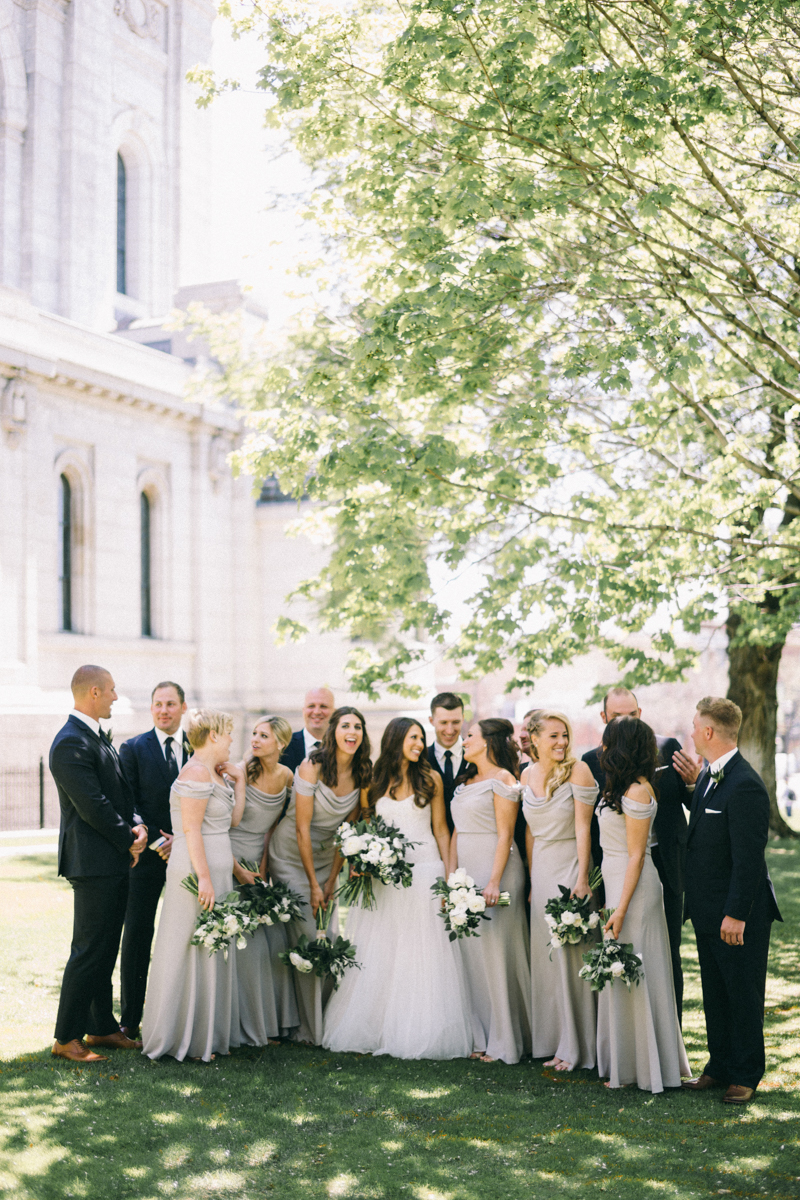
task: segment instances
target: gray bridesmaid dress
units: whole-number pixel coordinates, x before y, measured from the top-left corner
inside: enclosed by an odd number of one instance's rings
[[[155,945],[142,1023],[143,1053],[154,1060],[168,1054],[180,1061],[187,1057],[209,1061],[213,1054],[228,1054],[230,1047],[240,1045],[236,946],[232,942],[226,962],[222,952],[210,955],[205,948],[189,945],[200,909],[198,900],[180,885],[183,879],[194,872],[183,827],[180,796],[208,800],[201,830],[211,882],[217,897],[233,890],[233,858],[229,833],[235,794],[232,789],[215,780],[204,783],[175,781],[170,792],[172,827],[176,831],[167,870],[165,895]]]
[[[313,797],[314,805],[310,831],[314,865],[317,878],[324,887],[334,860],[333,834],[359,801],[358,788],[340,798],[325,783],[309,784],[296,773],[290,803],[270,842],[269,856],[270,872],[273,878],[286,884],[301,895],[306,902],[303,918],[289,923],[286,928],[292,946],[303,932],[312,941],[316,935],[316,927],[310,904],[310,885],[301,860],[297,838],[296,815],[296,794]],[[291,1035],[297,1040],[320,1044],[323,1032],[323,1007],[333,989],[331,979],[322,981],[314,973],[304,974],[293,972],[300,1025]],[[329,926],[329,935],[335,936],[338,931],[338,906],[334,900],[334,911]]]
[[[655,799],[645,806],[623,796],[621,814],[606,806],[599,813],[600,841],[603,851],[603,873],[607,907],[612,909],[620,902],[628,860],[625,817],[650,822],[650,833],[642,872],[626,914],[619,941],[631,944],[643,963],[643,979],[629,989],[621,982],[608,983],[598,997],[597,1066],[601,1078],[608,1077],[613,1088],[634,1084],[643,1090],[658,1094],[666,1087],[678,1087],[690,1070],[679,1026],[661,882],[651,858],[652,823],[658,810]]]
[[[489,921],[481,922],[479,937],[459,939],[465,969],[470,1002],[474,1050],[510,1064],[518,1062],[523,1053],[530,1053],[531,1023],[530,948],[525,912],[525,872],[516,846],[513,841],[499,890],[510,892],[510,906],[486,908]],[[495,793],[507,799],[520,801],[520,785],[509,786],[495,778],[462,785],[456,789],[450,808],[457,833],[458,866],[465,868],[481,891],[489,882],[497,844],[497,830],[493,798]]]
[[[556,949],[550,947],[550,930],[544,919],[545,903],[559,896],[559,884],[572,889],[577,881],[578,869],[574,800],[593,807],[598,793],[597,784],[583,788],[566,780],[549,799],[535,797],[530,787],[524,786],[522,792],[523,813],[534,840],[531,870],[531,942],[532,1054],[534,1058],[558,1058],[576,1068],[594,1068],[596,1060],[596,996],[578,974],[583,964],[582,955],[588,944],[568,945]]]
[[[243,1044],[265,1046],[269,1039],[288,1035],[299,1023],[292,971],[281,962],[278,955],[290,947],[285,924],[276,923],[271,926],[263,926],[248,942],[246,948],[237,952],[237,972],[239,999],[240,1036]],[[263,854],[265,835],[280,817],[288,789],[284,788],[277,794],[266,793],[247,783],[245,807],[240,825],[231,829],[230,838],[233,855],[240,862],[244,859],[260,863]]]

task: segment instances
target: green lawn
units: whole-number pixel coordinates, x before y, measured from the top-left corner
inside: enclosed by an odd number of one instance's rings
[[[775,927],[768,997],[768,1074],[756,1103],[742,1112],[722,1106],[718,1094],[669,1093],[655,1098],[631,1089],[609,1093],[589,1071],[562,1077],[529,1060],[515,1067],[475,1062],[411,1063],[336,1054],[290,1046],[242,1052],[209,1065],[148,1062],[138,1055],[116,1051],[109,1062],[81,1069],[52,1059],[49,1052],[60,977],[69,941],[71,898],[49,855],[0,861],[0,910],[4,915],[0,978],[2,1146],[0,1194],[16,1200],[58,1200],[67,1197],[193,1200],[212,1196],[239,1200],[359,1197],[386,1200],[536,1200],[552,1197],[590,1197],[605,1191],[623,1200],[645,1197],[768,1196],[796,1200],[800,1195],[800,1158],[798,1154],[800,982],[798,944],[800,847],[778,842],[768,856],[787,924]],[[703,1067],[704,1049],[695,952],[688,934],[685,954],[689,985],[686,1037],[693,1068]]]

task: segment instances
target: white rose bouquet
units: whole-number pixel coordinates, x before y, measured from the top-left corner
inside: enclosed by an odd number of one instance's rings
[[[559,884],[560,896],[546,901],[544,919],[550,930],[551,958],[552,950],[567,945],[575,945],[595,937],[601,924],[600,914],[596,911],[591,911],[591,897],[571,897],[569,888]],[[594,891],[601,881],[602,875],[599,868],[595,868],[589,879],[589,886]]]
[[[329,904],[328,909],[318,908],[316,919],[317,933],[314,941],[309,941],[305,934],[301,935],[293,949],[279,953],[279,957],[284,964],[304,974],[314,972],[320,979],[331,975],[336,989],[346,969],[353,966],[360,967],[355,959],[356,948],[352,943],[339,935],[333,943],[328,937],[327,930],[334,905]]]
[[[334,843],[350,867],[349,877],[338,891],[339,900],[348,905],[360,904],[369,910],[375,907],[373,880],[389,885],[410,887],[413,876],[412,864],[406,861],[406,852],[417,844],[408,840],[396,827],[387,823],[377,813],[369,820],[358,821],[354,824],[345,821],[338,829],[334,837]]]
[[[247,936],[253,936],[259,927],[259,921],[251,911],[249,903],[234,891],[216,899],[213,910],[200,909],[190,944],[205,948],[211,956],[221,949],[226,961],[231,940],[235,939],[238,949],[245,949]],[[198,884],[196,875],[192,874],[182,880],[182,886],[194,896],[198,897]]]
[[[260,877],[258,864],[245,860],[240,860],[240,865],[257,876],[255,883],[239,885],[238,893],[249,906],[251,912],[260,924],[269,926],[279,923],[287,923],[291,920],[302,916],[302,909],[307,903],[300,895],[281,882],[268,883]]]
[[[606,984],[621,980],[630,989],[632,984],[638,985],[643,975],[642,959],[634,953],[632,944],[622,944],[610,937],[594,946],[582,956],[585,964],[579,972],[580,977],[588,982],[592,990],[598,992],[602,991]],[[607,920],[611,913],[604,909],[601,919]]]
[[[434,894],[442,897],[445,902],[439,914],[444,918],[450,942],[463,937],[479,936],[478,926],[481,920],[490,920],[489,916],[485,913],[486,901],[464,868],[459,868],[446,879],[440,878],[430,887]],[[498,902],[499,908],[510,905],[510,893],[501,892]]]

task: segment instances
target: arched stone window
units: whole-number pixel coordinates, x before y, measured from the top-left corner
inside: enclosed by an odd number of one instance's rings
[[[117,153],[117,206],[116,229],[116,289],[118,294],[127,295],[128,291],[127,264],[127,174],[125,164],[122,155]]]
[[[141,491],[140,496],[140,592],[141,636],[146,637],[153,637],[153,563],[152,559],[153,547],[152,509],[151,500],[146,491]]]
[[[72,487],[66,474],[60,474],[59,481],[59,591],[60,629],[66,632],[73,632],[73,542],[74,532]]]

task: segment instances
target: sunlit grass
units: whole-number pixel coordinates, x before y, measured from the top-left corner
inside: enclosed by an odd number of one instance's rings
[[[148,1062],[138,1055],[116,1051],[109,1062],[84,1069],[53,1060],[48,1052],[61,972],[69,939],[70,894],[46,858],[0,861],[0,905],[5,917],[0,977],[0,1014],[7,1053],[0,1067],[0,1195],[15,1200],[107,1199],[175,1200],[351,1197],[360,1200],[543,1200],[613,1195],[621,1199],[768,1196],[789,1200],[800,1197],[800,1158],[797,1144],[800,999],[797,905],[800,849],[781,843],[770,850],[770,866],[787,923],[775,929],[768,1001],[768,1074],[756,1104],[743,1111],[723,1108],[718,1097],[673,1093],[654,1098],[633,1089],[609,1093],[590,1071],[563,1076],[528,1061],[514,1067],[463,1061],[435,1064],[332,1054],[291,1045],[241,1052],[208,1065]],[[704,1041],[694,945],[688,935],[685,959],[689,977],[686,1035],[693,1067],[704,1065]]]

